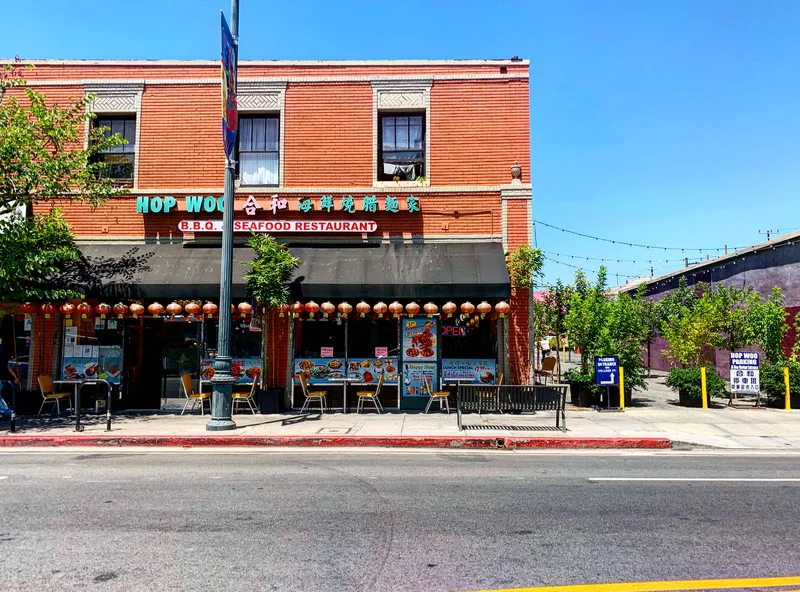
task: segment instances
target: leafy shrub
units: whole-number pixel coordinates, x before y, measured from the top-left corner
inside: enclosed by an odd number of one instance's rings
[[[672,368],[666,380],[666,385],[677,392],[684,391],[690,398],[699,399],[702,397],[701,375],[700,367],[690,367],[688,368]],[[726,397],[725,383],[713,368],[706,368],[706,382],[707,392],[709,397]]]
[[[791,361],[786,363],[776,364],[770,364],[762,366],[760,374],[760,384],[761,388],[771,400],[784,401],[785,397],[784,366],[788,366],[790,371],[790,391],[793,397],[800,393],[800,361]]]

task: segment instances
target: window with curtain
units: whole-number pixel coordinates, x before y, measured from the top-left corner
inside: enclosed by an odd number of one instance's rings
[[[424,127],[425,117],[424,113],[380,113],[379,118],[379,149],[378,180],[394,180],[396,176],[401,180],[415,180],[419,177],[425,177],[425,131]]]
[[[99,177],[113,179],[125,184],[132,184],[134,176],[134,171],[136,148],[136,120],[135,115],[125,115],[112,117],[104,116],[98,117],[95,121],[95,126],[104,128],[104,135],[108,137],[117,133],[128,142],[125,144],[114,146],[100,153],[98,157],[106,166],[99,173]]]
[[[279,185],[279,118],[275,116],[242,116],[239,121],[238,171],[240,180],[243,185]]]

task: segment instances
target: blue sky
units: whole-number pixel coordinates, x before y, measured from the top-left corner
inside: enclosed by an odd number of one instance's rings
[[[595,236],[645,244],[699,248],[748,245],[760,241],[759,230],[800,230],[800,2],[793,0],[682,0],[474,2],[470,1],[338,2],[262,2],[241,0],[240,55],[242,59],[361,59],[522,57],[531,61],[531,134],[534,217],[549,224]],[[18,19],[0,35],[0,56],[34,58],[217,58],[219,54],[218,11],[230,4],[203,0],[114,2],[38,0],[35,11],[16,12]],[[601,262],[572,259],[568,255],[607,258],[612,286],[622,276],[649,273],[651,259],[657,275],[680,265],[663,261],[707,254],[655,251],[602,243],[539,226],[537,244],[554,259],[595,270]],[[574,270],[548,260],[547,280],[570,279]],[[18,3],[0,0],[9,11]]]

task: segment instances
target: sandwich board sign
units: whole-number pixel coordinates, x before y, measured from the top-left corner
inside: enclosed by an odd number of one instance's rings
[[[598,356],[594,358],[595,364],[596,384],[600,386],[619,386],[619,364],[617,356]]]
[[[730,387],[732,393],[745,393],[759,395],[760,389],[759,353],[755,352],[730,352]]]

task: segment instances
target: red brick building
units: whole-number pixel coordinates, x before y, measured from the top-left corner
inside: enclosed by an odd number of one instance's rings
[[[291,387],[293,371],[302,369],[334,391],[336,377],[350,371],[369,383],[379,367],[394,367],[383,401],[388,406],[415,407],[417,379],[435,365],[437,379],[452,380],[465,371],[485,380],[504,372],[506,382],[528,380],[528,294],[510,288],[503,253],[532,242],[528,61],[516,60],[303,62],[245,61],[239,63],[238,93],[240,120],[235,206],[237,261],[253,258],[245,244],[249,230],[274,233],[303,261],[291,286],[294,301],[322,308],[312,316],[271,313],[268,333],[269,385]],[[87,204],[63,203],[63,214],[72,227],[86,257],[84,274],[78,278],[92,312],[34,316],[30,352],[31,378],[42,372],[65,379],[96,372],[120,380],[127,407],[155,407],[162,396],[181,396],[178,377],[184,373],[204,382],[216,344],[215,316],[190,315],[191,303],[218,302],[220,225],[225,161],[222,148],[219,62],[213,61],[53,61],[38,62],[26,75],[28,84],[55,102],[92,93],[96,121],[125,136],[130,143],[107,157],[108,172],[130,187],[130,194],[94,209]],[[238,316],[233,353],[249,376],[261,351],[260,328]],[[156,303],[180,305],[179,315],[131,314],[131,305]],[[405,342],[414,338],[413,321],[419,328],[434,323],[435,345]],[[247,302],[242,265],[234,265],[234,303]],[[406,309],[410,303],[437,305],[437,314],[408,316]],[[338,308],[345,301],[354,309],[347,320],[324,312],[328,302]],[[491,304],[491,313],[461,315],[461,305]],[[103,303],[128,307],[120,319],[95,308]],[[511,304],[510,318],[498,318],[494,307],[502,300]],[[382,309],[396,301],[405,309],[399,318]],[[460,309],[450,317],[443,309],[450,301]],[[362,300],[370,309],[363,318],[355,309]]]

